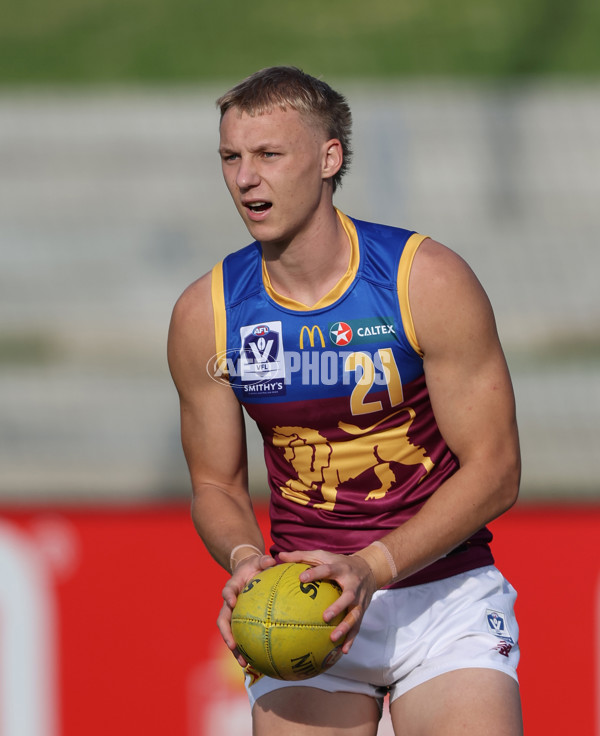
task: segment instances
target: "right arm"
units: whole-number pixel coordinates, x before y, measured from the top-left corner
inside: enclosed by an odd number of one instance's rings
[[[219,620],[219,626],[227,644],[234,650],[229,623],[235,599],[246,581],[261,569],[275,563],[257,552],[264,553],[264,542],[252,505],[248,487],[246,443],[244,421],[241,407],[230,387],[213,379],[208,373],[216,350],[210,272],[187,288],[176,303],[170,325],[168,343],[168,357],[170,370],[179,395],[182,445],[190,473],[193,494],[192,519],[198,533],[212,557],[229,572],[238,571],[226,585],[223,594],[225,604]],[[230,553],[235,550],[233,561]]]

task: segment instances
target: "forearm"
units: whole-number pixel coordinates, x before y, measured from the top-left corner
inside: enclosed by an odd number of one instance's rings
[[[401,526],[381,538],[382,545],[373,545],[356,553],[365,559],[373,570],[379,588],[393,581],[401,580],[422,569],[449,553],[488,523],[503,513],[517,500],[519,473],[518,459],[504,468],[501,474],[495,474],[477,464],[467,465],[451,477],[430,497],[417,514]]]
[[[208,483],[195,484],[192,505],[192,518],[195,528],[212,557],[227,571],[231,573],[232,563],[231,553],[236,549],[233,562],[238,562],[252,552],[252,548],[264,553],[264,541],[248,494],[244,492],[232,493]]]

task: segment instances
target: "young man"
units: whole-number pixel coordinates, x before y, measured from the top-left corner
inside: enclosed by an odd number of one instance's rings
[[[218,623],[225,642],[244,665],[230,632],[231,610],[247,579],[279,560],[311,563],[302,580],[336,579],[344,592],[325,614],[326,619],[347,608],[347,615],[331,637],[344,640],[341,659],[326,673],[297,683],[247,675],[255,735],[375,735],[384,695],[388,694],[396,734],[516,736],[522,732],[517,678],[518,630],[513,611],[515,592],[493,565],[486,525],[517,500],[520,462],[513,393],[488,297],[467,265],[453,252],[433,240],[405,230],[352,220],[333,207],[333,194],[350,160],[350,112],[344,98],[324,83],[294,68],[276,67],[257,72],[220,98],[220,153],[225,183],[255,243],[229,256],[185,291],[174,309],[169,340],[169,363],[180,396],[182,440],[192,480],[194,524],[213,558],[233,574],[223,590],[224,603]],[[271,555],[267,555],[248,494],[243,405],[263,434],[271,497]]]

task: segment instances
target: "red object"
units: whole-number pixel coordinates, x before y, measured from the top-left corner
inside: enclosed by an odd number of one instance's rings
[[[215,623],[221,603],[220,590],[227,576],[206,553],[193,528],[187,505],[157,507],[5,510],[0,516],[0,736],[105,736],[106,732],[152,736],[215,736],[222,733],[249,734],[249,713],[238,667],[220,639]],[[526,733],[530,736],[577,731],[578,736],[596,736],[600,661],[600,507],[531,506],[521,505],[493,523],[495,561],[519,592],[517,609],[521,630],[521,683]],[[260,524],[267,526],[267,509],[259,507]]]
[[[524,506],[518,506],[490,526],[496,536],[493,547],[497,565],[519,592],[516,608],[520,627],[521,663],[519,667],[523,705],[525,733],[531,736],[576,732],[580,736],[597,736],[600,732],[600,542],[600,506]]]

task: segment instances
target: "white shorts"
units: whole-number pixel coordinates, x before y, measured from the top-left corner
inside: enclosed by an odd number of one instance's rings
[[[246,675],[246,687],[252,707],[261,696],[280,688],[306,686],[333,692],[352,692],[366,694],[382,701],[388,693],[391,701],[415,687],[441,674],[464,668],[485,668],[499,670],[517,680],[516,668],[519,660],[518,627],[514,613],[515,590],[494,566],[487,566],[442,580],[406,588],[377,591],[363,619],[359,633],[349,653],[343,656],[331,669],[313,678],[297,681],[284,681],[261,676]]]

